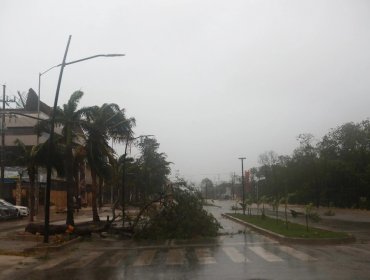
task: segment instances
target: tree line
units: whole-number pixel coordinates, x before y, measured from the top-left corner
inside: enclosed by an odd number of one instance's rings
[[[349,122],[332,129],[319,140],[315,139],[311,133],[300,134],[297,138],[299,144],[291,155],[279,155],[272,150],[259,155],[260,166],[251,168],[250,173],[250,181],[245,183],[247,200],[271,202],[289,199],[289,203],[306,204],[312,203],[316,206],[340,207],[370,209],[370,120],[365,120],[357,123]],[[225,197],[227,188],[232,196],[241,197],[241,176],[232,176],[231,183],[224,182],[216,186],[207,178],[203,179],[201,186],[203,197],[214,198]]]
[[[370,208],[370,120],[365,120],[358,123],[349,122],[331,130],[317,142],[312,134],[302,134],[297,137],[299,145],[290,156],[278,156],[273,150],[260,155],[260,160],[261,167],[251,168],[253,196],[256,196],[258,188],[259,197],[266,196],[274,198],[289,197],[290,202],[304,204],[312,202],[317,206],[331,206],[351,208]]]

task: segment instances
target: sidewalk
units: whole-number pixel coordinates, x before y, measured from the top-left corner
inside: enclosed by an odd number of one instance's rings
[[[308,221],[311,226],[323,229],[329,230],[349,233],[353,235],[359,243],[370,243],[370,211],[364,210],[321,207],[319,208],[314,207],[311,211],[316,212],[320,215],[321,221],[317,222]],[[294,218],[290,213],[290,209],[294,210],[301,213],[305,213],[305,206],[301,205],[288,205],[288,221],[297,223],[306,224],[305,216],[301,215]],[[275,217],[275,213],[270,206],[265,205],[266,214],[272,217]],[[279,218],[284,219],[285,217],[284,206],[280,204],[279,211]],[[329,209],[335,215],[326,215]],[[261,205],[260,210],[261,212]]]
[[[20,220],[6,221],[0,223],[0,255],[24,255],[33,248],[41,245],[45,245],[43,242],[43,236],[37,236],[30,234],[24,234],[25,226],[30,223],[28,217],[25,217]],[[75,223],[90,221],[92,221],[92,211],[91,207],[79,209],[79,212],[74,212],[74,219]],[[50,213],[50,224],[65,224],[66,213],[56,213],[52,210]],[[109,207],[103,207],[99,213],[101,219],[105,221],[106,217],[112,215]],[[44,223],[44,214],[40,211],[34,219],[34,223]]]
[[[330,207],[322,207],[318,208],[314,207],[313,211],[317,212],[323,219],[336,220],[349,221],[362,223],[370,223],[370,211],[366,210],[354,209],[347,209]],[[292,209],[301,212],[305,212],[305,210],[304,206],[298,205],[290,205],[289,204],[288,209]],[[324,214],[329,211],[330,210],[336,214],[332,216],[328,216]],[[283,209],[284,205],[280,205],[280,209]]]

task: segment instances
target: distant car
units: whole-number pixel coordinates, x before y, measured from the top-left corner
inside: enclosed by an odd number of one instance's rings
[[[30,213],[29,208],[24,206],[13,205],[12,203],[5,201],[7,200],[0,199],[0,206],[4,206],[13,207],[17,209],[20,216],[28,216]]]

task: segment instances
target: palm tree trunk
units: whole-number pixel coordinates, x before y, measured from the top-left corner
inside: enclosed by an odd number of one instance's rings
[[[74,203],[73,198],[74,194],[74,190],[73,169],[73,163],[72,165],[73,159],[72,148],[70,144],[67,144],[66,150],[65,165],[66,171],[67,191],[67,211],[66,224],[69,225],[74,225]]]
[[[101,209],[103,205],[103,202],[102,195],[103,197],[102,188],[104,180],[100,177],[99,176],[98,192],[98,203],[99,209]]]
[[[81,162],[79,165],[79,176],[80,180],[79,183],[80,193],[82,201],[82,204],[85,205],[87,204],[87,195],[86,188],[85,171],[85,162]]]
[[[31,170],[28,171],[30,183],[30,189],[29,202],[30,208],[29,221],[32,222],[34,221],[35,211],[35,172]]]
[[[95,222],[99,222],[100,220],[98,213],[97,206],[97,176],[95,171],[93,170],[91,170],[92,184],[92,205],[93,221]]]
[[[81,194],[79,185],[80,180],[79,173],[79,164],[76,159],[75,162],[73,166],[73,170],[74,188],[74,193],[77,198]]]

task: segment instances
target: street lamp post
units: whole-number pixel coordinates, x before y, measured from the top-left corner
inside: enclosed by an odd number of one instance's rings
[[[57,107],[62,77],[65,66],[80,62],[94,58],[101,57],[113,57],[124,56],[124,54],[112,54],[96,55],[77,60],[69,62],[66,62],[66,59],[71,39],[72,36],[70,34],[67,44],[62,63],[58,65],[52,67],[45,72],[44,73],[56,67],[60,67],[60,71],[53,108],[50,125],[50,130],[48,150],[47,165],[47,180],[45,194],[45,208],[44,231],[44,243],[48,243],[49,239],[49,232],[50,210],[50,202],[51,180],[51,165],[53,154],[54,125],[55,123],[55,114]]]
[[[241,160],[242,174],[242,201],[243,215],[245,215],[245,195],[244,178],[244,172],[243,161],[247,158],[243,157],[239,157],[241,158],[237,158]]]
[[[265,177],[263,176],[259,177],[261,176],[256,177],[259,179],[256,182],[256,187],[257,203],[257,213],[259,213],[259,203],[260,205],[259,199],[260,183],[261,181],[265,179]]]
[[[55,111],[57,107],[58,100],[60,87],[66,59],[71,39],[71,35],[70,34],[68,41],[60,71],[56,92],[53,109],[51,118],[50,127],[49,143],[48,147],[47,168],[47,181],[45,193],[45,217],[44,224],[45,222],[44,233],[44,243],[48,243],[49,239],[49,232],[50,210],[50,202],[51,180],[51,160],[53,156],[53,147],[54,131],[55,115]]]
[[[37,130],[36,141],[36,145],[39,145],[39,139],[40,133],[39,129],[40,129],[39,125],[40,119],[40,110],[41,90],[41,77],[48,72],[53,69],[58,67],[58,65],[54,65],[56,66],[51,67],[44,71],[39,73],[38,82],[38,95],[37,114]],[[36,204],[36,213],[38,213],[39,205],[39,194],[40,180],[40,176],[38,166],[37,168],[37,180],[36,199],[37,203]]]
[[[60,65],[56,65],[44,71],[39,73],[38,84],[38,103],[37,110],[38,114],[37,118],[40,119],[40,110],[41,86],[41,79],[42,75],[46,74],[48,72],[53,69],[58,67]],[[39,143],[39,131],[37,131],[37,137],[36,142],[37,140],[37,146]],[[39,124],[39,121],[38,122]]]

